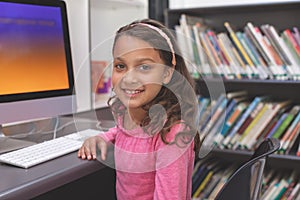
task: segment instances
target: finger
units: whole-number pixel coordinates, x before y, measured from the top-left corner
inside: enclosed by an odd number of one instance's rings
[[[92,157],[91,158],[95,160],[96,158],[96,141],[94,138],[92,141],[91,139],[90,148],[91,155]]]
[[[82,159],[86,159],[85,150],[84,152],[84,147],[83,145],[80,149],[78,154],[80,158],[81,157]]]
[[[107,145],[106,142],[102,141],[98,143],[98,146],[101,152],[101,158],[102,160],[106,160],[107,149]]]
[[[91,148],[90,145],[88,146],[84,146],[84,149],[85,157],[89,160],[93,159],[92,158],[91,152]]]

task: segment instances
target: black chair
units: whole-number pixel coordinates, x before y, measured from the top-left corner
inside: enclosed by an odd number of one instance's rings
[[[268,156],[278,150],[280,146],[279,140],[272,138],[267,138],[258,146],[249,161],[248,161],[240,167],[232,174],[224,185],[220,190],[217,195],[215,199],[218,200],[256,200],[260,199],[261,190],[263,174],[264,169],[266,161]]]

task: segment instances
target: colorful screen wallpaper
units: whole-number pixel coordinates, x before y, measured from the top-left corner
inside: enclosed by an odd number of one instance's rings
[[[68,76],[66,58],[64,44],[64,40],[60,8],[56,7],[35,5],[0,2],[0,95],[4,95],[54,90],[67,89],[69,88]]]

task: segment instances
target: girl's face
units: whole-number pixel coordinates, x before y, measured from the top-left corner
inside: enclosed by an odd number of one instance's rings
[[[144,41],[134,37],[128,36],[122,36],[116,40],[113,55],[114,59],[112,77],[112,83],[115,93],[125,106],[132,109],[137,109],[153,100],[157,95],[161,89],[163,83],[165,84],[169,82],[172,76],[173,69],[165,65],[159,54],[151,45]]]

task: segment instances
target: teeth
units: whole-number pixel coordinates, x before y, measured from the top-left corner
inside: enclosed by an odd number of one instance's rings
[[[142,91],[136,90],[125,90],[126,93],[131,95],[134,94],[140,93]]]

